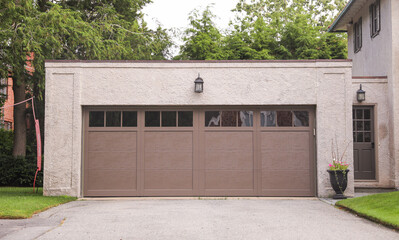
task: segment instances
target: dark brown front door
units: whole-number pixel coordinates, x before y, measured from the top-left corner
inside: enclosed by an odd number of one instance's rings
[[[353,106],[353,125],[354,167],[355,173],[354,175],[355,179],[375,179],[375,169],[374,146],[374,128],[373,107]]]

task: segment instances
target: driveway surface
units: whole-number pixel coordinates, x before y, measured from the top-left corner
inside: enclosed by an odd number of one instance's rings
[[[0,220],[0,239],[7,239],[146,239],[259,239],[384,239],[399,239],[399,233],[392,230],[338,209],[317,199],[271,199],[207,200],[192,200],[180,199],[176,200],[154,199],[87,200],[68,203],[41,213],[30,219],[22,220]]]

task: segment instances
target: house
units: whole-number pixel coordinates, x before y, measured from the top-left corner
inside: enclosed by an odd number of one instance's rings
[[[46,60],[46,78],[44,195],[101,196],[310,196],[327,197],[333,194],[327,170],[332,160],[333,142],[337,144],[340,156],[350,165],[346,195],[353,196],[355,187],[399,188],[399,46],[399,25],[399,1],[387,0],[351,0],[329,28],[331,32],[348,31],[349,60],[244,61],[80,61]],[[194,86],[203,82],[203,92]],[[358,98],[361,91],[365,91],[365,99]]]
[[[352,91],[356,91],[361,85],[366,94],[366,99],[360,102],[353,98],[353,135],[355,182],[355,187],[369,187],[390,188],[399,187],[399,24],[399,0],[351,0],[330,27],[329,32],[348,32],[348,58],[353,59],[352,74]]]
[[[97,196],[328,196],[333,193],[327,172],[328,166],[331,161],[332,141],[336,141],[341,151],[352,148],[352,103],[357,91],[352,89],[351,60],[240,61],[107,61],[49,60],[45,62],[46,72],[45,138],[44,157],[44,195]],[[349,184],[346,194],[350,196],[354,193],[354,175],[349,173]],[[195,82],[203,82],[203,91],[195,91]],[[352,151],[346,151],[346,160],[352,164]]]
[[[7,78],[0,79],[0,85],[4,87],[0,87],[0,93],[4,95],[6,100],[4,104],[5,109],[0,109],[0,128],[2,128],[8,130],[12,130],[13,128],[14,118],[13,107],[6,107],[8,106],[12,106],[14,103],[14,96],[12,88],[13,82],[11,77]]]

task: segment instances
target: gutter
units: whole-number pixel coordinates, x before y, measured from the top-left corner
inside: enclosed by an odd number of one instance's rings
[[[339,15],[331,25],[329,26],[328,31],[329,32],[346,32],[345,30],[341,30],[335,31],[334,30],[335,27],[343,15],[345,15],[349,9],[355,1],[356,0],[350,0],[342,11],[341,11]]]

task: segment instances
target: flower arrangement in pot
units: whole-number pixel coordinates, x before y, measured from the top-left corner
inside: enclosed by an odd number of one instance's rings
[[[348,171],[349,164],[343,161],[346,151],[349,145],[348,143],[342,155],[339,154],[337,143],[334,151],[334,143],[332,140],[332,157],[333,161],[329,165],[329,169],[327,170],[329,174],[330,178],[330,183],[336,194],[333,197],[333,199],[345,199],[347,198],[344,194],[345,189],[346,191],[348,179],[348,175],[349,169]]]

